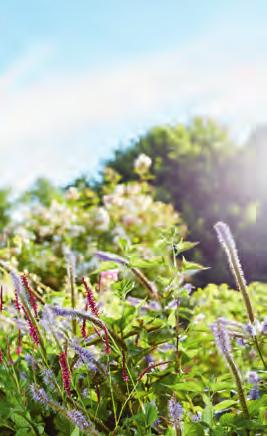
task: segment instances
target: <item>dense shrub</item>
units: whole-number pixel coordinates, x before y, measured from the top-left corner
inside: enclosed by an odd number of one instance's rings
[[[110,250],[114,253],[121,254],[127,250],[147,258],[159,254],[157,243],[162,236],[162,232],[174,226],[177,237],[184,237],[187,228],[171,205],[154,200],[152,188],[143,180],[123,184],[118,183],[118,178],[114,183],[113,172],[110,172],[108,181],[99,195],[86,187],[76,188],[71,186],[67,191],[57,190],[43,181],[39,182],[32,192],[25,195],[19,209],[19,217],[17,221],[13,220],[5,229],[0,252],[3,259],[7,259],[12,265],[20,270],[28,270],[36,275],[36,280],[40,279],[43,284],[57,290],[62,286],[66,271],[66,255],[70,251],[76,256],[83,274],[89,270],[93,252],[97,249]]]

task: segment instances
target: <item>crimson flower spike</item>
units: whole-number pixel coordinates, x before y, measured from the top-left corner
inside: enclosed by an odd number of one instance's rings
[[[34,343],[37,345],[40,343],[38,332],[36,328],[31,320],[23,306],[22,305],[22,309],[24,313],[29,327],[29,331],[30,335],[32,338]]]
[[[84,277],[82,278],[82,282],[86,291],[86,296],[89,308],[90,308],[92,314],[96,316],[97,317],[99,317],[99,313],[94,297],[92,289],[89,287]]]
[[[71,389],[70,391],[71,384],[71,380],[69,368],[67,360],[67,352],[66,350],[62,352],[61,352],[59,356],[59,362],[61,370],[63,384],[64,386],[64,388],[68,396],[72,395],[71,394]]]
[[[38,315],[38,312],[37,301],[33,291],[31,287],[25,274],[21,275],[21,280],[24,287],[27,291],[29,296],[29,302],[34,312],[35,317],[39,316]]]
[[[86,326],[86,319],[83,319],[81,329],[81,334],[83,338],[86,338],[87,337]],[[88,308],[88,303],[86,300],[85,308],[85,312],[87,312]]]
[[[17,310],[19,312],[21,308],[20,302],[19,302],[17,290],[15,288],[14,292],[15,298],[14,303]]]
[[[103,325],[104,338],[105,346],[105,352],[106,354],[110,354],[111,352],[109,341],[109,338],[108,331],[105,325]]]
[[[3,354],[1,348],[0,351],[0,365],[3,361]]]
[[[1,284],[0,293],[0,310],[2,313],[3,309],[3,287]]]

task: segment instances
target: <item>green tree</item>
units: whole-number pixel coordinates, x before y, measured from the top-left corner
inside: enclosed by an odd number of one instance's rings
[[[10,189],[6,188],[7,189],[1,189],[0,192],[0,230],[2,231],[8,223],[10,218],[11,206],[10,193]]]
[[[194,251],[194,260],[201,262],[213,268],[199,275],[199,284],[203,284],[207,281],[231,281],[230,275],[227,269],[221,261],[222,255],[217,243],[213,228],[214,223],[219,220],[223,220],[229,223],[237,237],[256,222],[253,214],[255,199],[247,189],[248,181],[243,189],[241,183],[247,161],[246,150],[242,150],[231,140],[227,130],[211,119],[194,118],[188,125],[180,124],[173,126],[163,126],[154,128],[127,148],[116,150],[114,157],[107,164],[119,173],[124,181],[138,177],[133,171],[133,162],[141,152],[147,155],[152,159],[151,173],[153,178],[152,182],[156,188],[158,198],[167,202],[171,201],[182,215],[190,230],[189,239],[200,242],[198,249]],[[241,240],[237,238],[241,245],[241,251],[242,257],[247,258]],[[250,277],[252,272],[250,267],[248,271]]]

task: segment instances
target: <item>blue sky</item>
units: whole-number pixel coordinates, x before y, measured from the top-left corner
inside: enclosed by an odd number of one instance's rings
[[[267,1],[209,0],[197,1],[163,0],[124,0],[30,1],[10,0],[0,3],[0,163],[1,185],[12,184],[17,191],[29,186],[37,176],[47,176],[57,183],[63,183],[82,173],[94,174],[104,158],[109,157],[116,146],[124,146],[156,123],[173,123],[200,114],[217,117],[229,126],[234,135],[246,134],[255,124],[266,122],[267,86],[267,52]]]

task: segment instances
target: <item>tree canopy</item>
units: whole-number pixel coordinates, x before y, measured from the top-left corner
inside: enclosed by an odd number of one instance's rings
[[[213,268],[202,273],[200,284],[209,281],[219,282],[224,281],[231,281],[229,271],[222,266],[221,258],[222,254],[217,245],[213,229],[214,223],[219,220],[223,220],[231,225],[240,249],[240,255],[245,265],[249,279],[267,278],[267,269],[265,270],[262,260],[264,256],[260,254],[261,261],[255,262],[255,243],[259,235],[267,237],[256,225],[256,216],[257,208],[261,203],[261,214],[265,209],[266,201],[263,193],[264,189],[257,186],[263,186],[261,171],[255,178],[251,173],[255,168],[259,153],[259,149],[263,149],[262,145],[264,134],[254,147],[255,133],[245,145],[241,146],[233,141],[225,128],[213,120],[198,117],[191,120],[188,124],[166,125],[153,128],[144,135],[124,149],[120,148],[115,151],[114,158],[107,162],[107,166],[117,171],[122,177],[123,181],[134,179],[136,175],[133,170],[133,162],[141,152],[152,158],[151,174],[153,184],[156,188],[157,197],[161,200],[173,203],[176,209],[180,212],[189,229],[189,238],[200,243],[198,249],[193,251],[195,260]],[[264,244],[261,245],[265,251]]]

